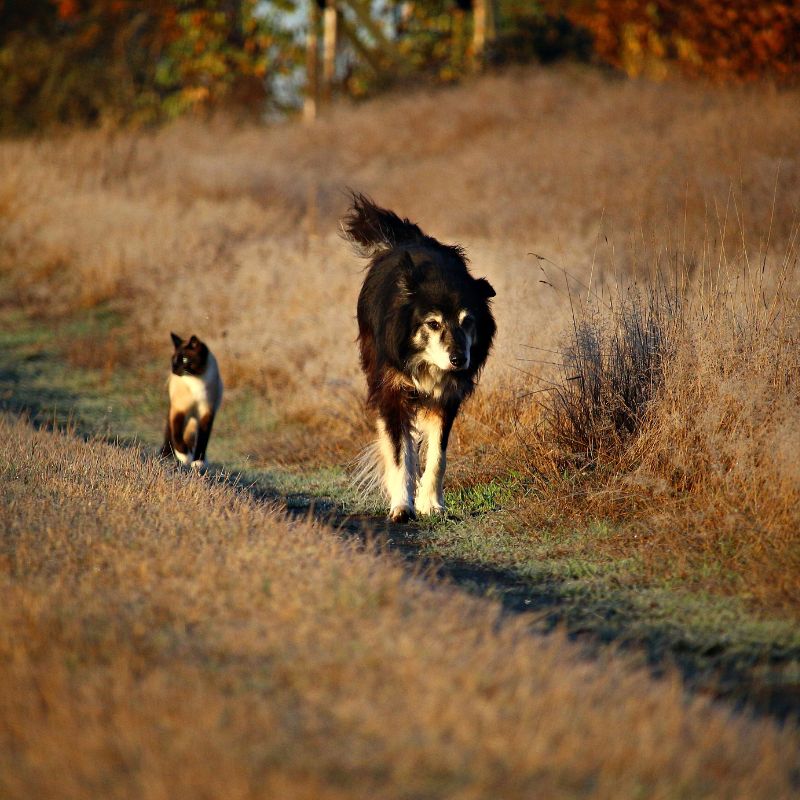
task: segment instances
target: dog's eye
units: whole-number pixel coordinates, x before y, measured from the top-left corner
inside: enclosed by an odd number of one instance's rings
[[[436,320],[429,320],[425,323],[431,330],[436,331],[440,330],[442,326],[440,322]]]

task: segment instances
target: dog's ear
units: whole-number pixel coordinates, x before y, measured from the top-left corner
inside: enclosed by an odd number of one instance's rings
[[[183,344],[181,337],[173,332],[172,331],[170,335],[175,349],[177,349]]]
[[[409,296],[413,294],[418,282],[417,269],[408,251],[405,251],[397,267],[399,275],[398,280],[398,287],[405,295]]]
[[[189,347],[193,347],[197,345],[199,341],[195,335],[192,335],[188,342]]]
[[[410,316],[406,307],[398,308],[391,315],[383,329],[383,340],[381,344],[383,358],[390,364],[398,368],[402,368],[408,344],[410,322],[409,321]]]
[[[375,322],[375,329],[381,332],[378,344],[381,359],[396,367],[401,369],[407,350],[411,324],[411,305],[412,297],[418,286],[418,273],[409,252],[404,252],[396,266],[398,293],[391,307],[383,314],[375,309],[376,316],[381,316]]]
[[[485,299],[489,299],[496,296],[496,292],[489,282],[484,278],[480,278],[476,280],[476,287],[481,296]]]

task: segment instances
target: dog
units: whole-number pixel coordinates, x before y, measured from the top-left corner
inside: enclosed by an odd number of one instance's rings
[[[490,302],[496,292],[486,278],[474,278],[468,270],[465,252],[460,246],[443,244],[422,232],[416,224],[378,206],[362,194],[352,194],[352,205],[342,223],[344,234],[360,256],[370,259],[357,303],[358,337],[361,365],[368,383],[368,405],[377,415],[378,446],[383,464],[383,484],[390,501],[389,520],[402,523],[416,515],[444,513],[443,485],[449,434],[462,402],[473,393],[497,332]],[[420,450],[424,440],[427,451],[424,471],[420,474]]]
[[[170,375],[168,381],[169,407],[164,442],[161,455],[168,458],[173,455],[181,465],[189,465],[196,470],[204,469],[207,447],[216,414],[222,401],[223,385],[216,359],[207,346],[194,335],[184,342],[176,333],[171,333],[174,350]]]

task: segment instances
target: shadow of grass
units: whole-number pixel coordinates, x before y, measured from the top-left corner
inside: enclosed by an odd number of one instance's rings
[[[595,591],[554,575],[533,579],[512,568],[495,568],[472,561],[431,556],[426,552],[428,540],[425,529],[414,525],[395,525],[375,516],[321,515],[342,535],[381,543],[388,551],[398,553],[412,572],[451,582],[463,590],[499,601],[505,613],[529,615],[531,630],[542,634],[562,628],[572,640],[583,644],[587,657],[598,657],[609,644],[643,660],[656,678],[676,667],[689,690],[733,703],[735,710],[770,715],[782,720],[800,716],[800,642],[794,637],[769,638],[728,635],[718,629],[696,631],[673,620],[668,612],[661,617],[649,617],[645,607],[650,598],[623,591]],[[680,608],[674,613],[685,614],[687,610]]]

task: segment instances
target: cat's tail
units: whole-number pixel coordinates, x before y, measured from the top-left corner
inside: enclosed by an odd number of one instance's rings
[[[171,434],[169,418],[168,415],[167,419],[164,437],[164,441],[160,453],[160,458],[170,459],[174,457],[174,454],[171,439]]]

